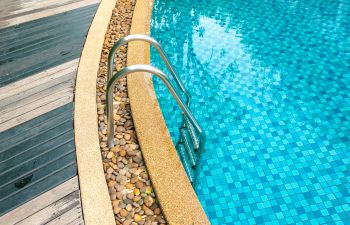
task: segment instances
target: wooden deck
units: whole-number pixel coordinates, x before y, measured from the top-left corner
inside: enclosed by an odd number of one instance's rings
[[[59,107],[72,102],[73,96],[73,90],[75,81],[76,71],[78,63],[77,59],[68,62],[31,76],[14,83],[12,83],[0,89],[0,132],[4,131],[23,123]]]
[[[0,224],[84,224],[82,213],[77,171],[73,122],[74,98],[74,86],[79,59],[89,27],[99,4],[99,0],[1,0],[0,5]]]
[[[19,225],[42,224],[53,224],[57,225],[66,224],[71,224],[73,225],[84,224],[80,200],[80,195],[79,191],[78,178],[76,177],[71,179],[47,192],[6,214],[0,218],[0,224],[15,224]]]
[[[89,5],[99,3],[99,0],[32,0],[24,1],[18,0],[10,1],[6,0],[0,2],[0,28],[4,28],[18,25],[19,24],[47,17],[80,8]]]

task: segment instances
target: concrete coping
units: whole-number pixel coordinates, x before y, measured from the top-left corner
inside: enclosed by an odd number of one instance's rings
[[[88,33],[82,53],[78,69],[75,93],[75,101],[74,124],[75,139],[79,180],[81,195],[83,214],[84,220],[86,225],[114,225],[116,224],[106,183],[103,168],[98,136],[97,108],[96,99],[96,81],[99,68],[100,58],[102,50],[106,31],[112,15],[112,11],[116,4],[116,0],[102,0],[94,18]]]
[[[127,83],[132,115],[136,131],[137,136],[146,165],[149,174],[158,199],[164,215],[169,225],[184,225],[189,224],[201,225],[210,224],[188,179],[186,173],[178,156],[161,112],[155,93],[150,75],[141,73],[128,74]],[[130,34],[150,34],[150,24],[153,2],[152,0],[137,0],[133,15],[131,30]],[[142,42],[133,42],[128,44],[127,61],[127,65],[142,64],[150,64],[150,47],[148,43]]]

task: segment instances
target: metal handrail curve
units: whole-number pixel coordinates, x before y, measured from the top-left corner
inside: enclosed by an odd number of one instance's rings
[[[107,129],[108,147],[110,148],[114,147],[114,121],[113,114],[114,116],[113,97],[113,91],[115,86],[118,81],[126,76],[126,75],[137,72],[145,72],[153,74],[163,81],[163,82],[169,90],[172,95],[175,99],[182,111],[188,118],[198,133],[199,134],[200,144],[198,151],[201,152],[204,147],[206,138],[205,134],[197,121],[194,117],[187,105],[183,103],[179,94],[172,84],[168,76],[160,70],[152,66],[148,65],[130,65],[132,66],[125,67],[118,72],[113,75],[109,81],[107,85],[107,100],[106,104],[107,112]]]
[[[119,48],[123,45],[133,41],[143,41],[147,42],[155,48],[167,67],[171,74],[174,78],[177,84],[186,97],[186,103],[189,107],[191,97],[189,93],[185,88],[181,80],[177,74],[174,68],[171,64],[163,49],[159,43],[156,40],[149,36],[141,34],[133,34],[122,38],[117,41],[113,46],[109,53],[108,58],[108,67],[107,82],[109,81],[112,75],[114,66],[114,58],[115,54]]]

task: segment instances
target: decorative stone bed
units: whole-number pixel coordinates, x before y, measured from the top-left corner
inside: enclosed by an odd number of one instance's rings
[[[79,64],[75,89],[74,126],[78,170],[84,220],[85,224],[89,225],[102,224],[106,225],[125,224],[138,224],[201,225],[210,224],[188,179],[170,136],[156,98],[150,74],[141,73],[129,74],[127,80],[122,80],[117,86],[115,92],[115,125],[117,144],[113,149],[107,149],[105,106],[105,99],[107,64],[107,55],[114,42],[129,33],[129,28],[131,34],[149,34],[153,0],[131,0],[102,0],[88,33]],[[128,50],[122,47],[120,57],[115,64],[117,70],[126,65],[143,64],[150,64],[150,46],[142,41],[128,44]]]
[[[125,78],[116,86],[114,100],[116,114],[114,115],[115,123],[115,130],[116,146],[110,150],[107,146],[107,130],[106,123],[107,119],[105,114],[106,96],[107,58],[110,49],[117,40],[129,34],[133,11],[137,0],[118,0],[110,21],[105,37],[101,58],[96,87],[97,93],[97,107],[100,145],[104,171],[116,223],[125,225],[134,224],[166,224],[150,181],[138,143],[133,123],[127,90],[127,82]],[[117,71],[126,66],[127,47],[123,46],[117,54],[115,65]]]

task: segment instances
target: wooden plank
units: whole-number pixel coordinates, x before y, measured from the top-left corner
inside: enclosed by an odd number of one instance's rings
[[[80,8],[84,6],[95,4],[99,2],[99,0],[84,0],[82,1],[73,3],[42,11],[38,12],[9,19],[0,21],[0,29],[31,21],[34,20],[40,19],[46,17],[61,13]]]
[[[53,94],[42,98],[41,101],[36,101],[29,105],[25,105],[22,107],[18,109],[18,108],[9,112],[3,111],[5,112],[0,115],[0,124],[10,119],[14,118],[27,112],[29,112],[35,109],[54,101],[58,99],[69,97],[70,98],[73,93],[73,87],[70,87],[53,93]]]
[[[50,138],[49,134],[44,133],[38,136],[34,139],[13,147],[1,154],[3,156],[11,156],[13,160],[9,160],[5,157],[1,157],[3,161],[0,164],[1,171],[0,176],[2,178],[1,182],[0,187],[1,188],[9,182],[24,175],[25,172],[38,170],[45,164],[49,163],[56,157],[60,157],[64,154],[68,153],[75,149],[73,144],[72,146],[73,132],[72,128],[68,122],[65,123],[50,130],[51,135],[54,135],[55,138],[49,139]],[[18,149],[19,147],[23,148],[23,155]],[[28,147],[22,145],[28,142]],[[11,151],[14,151],[13,155],[12,156]],[[1,197],[3,193],[0,193]]]
[[[2,132],[13,127],[23,123],[43,114],[48,112],[59,107],[69,103],[72,102],[73,96],[72,90],[70,90],[64,94],[66,95],[62,97],[52,96],[49,97],[56,98],[51,101],[49,101],[45,104],[41,104],[41,106],[39,107],[33,107],[33,105],[30,106],[33,108],[32,110],[22,114],[17,114],[19,115],[15,117],[2,123],[0,127],[0,132]]]
[[[76,175],[76,162],[72,118],[72,102],[64,106],[43,115],[24,124],[0,133],[0,193],[0,215],[1,215],[47,191]],[[24,182],[23,186],[17,186],[18,182]],[[29,181],[25,180],[30,177]],[[56,113],[57,110],[61,113]]]
[[[83,217],[78,217],[80,218],[77,218],[69,223],[71,225],[84,225],[85,223]]]
[[[72,224],[73,222],[76,223],[80,220],[80,224],[83,224],[82,213],[81,205],[79,203],[79,205],[75,207],[67,212],[52,220],[45,225],[63,225]]]
[[[21,25],[0,30],[0,46],[1,44],[0,69],[2,72],[0,75],[0,86],[4,86],[11,83],[27,77],[44,70],[61,64],[79,57],[85,38],[85,36],[95,12],[97,4],[92,4],[67,12],[22,24]]]
[[[65,105],[29,121],[20,125],[0,133],[0,154],[5,151],[6,151],[14,146],[25,142],[29,140],[42,133],[46,133],[53,128],[53,125],[58,126],[68,121],[72,121],[73,111],[73,102]]]
[[[0,131],[10,128],[61,106],[72,100],[73,96],[73,90],[76,70],[77,68],[78,59],[76,59],[53,68],[1,88],[0,89]]]
[[[46,0],[29,0],[24,2],[20,0],[13,0],[15,1],[9,0],[4,0],[0,1],[0,13],[6,12],[10,12],[15,9],[28,7],[33,4],[38,4],[39,2],[43,2]]]
[[[64,166],[61,163],[60,167],[43,177],[34,181],[32,181],[23,187],[18,189],[14,189],[8,196],[0,201],[0,211],[1,215],[9,212],[15,209],[22,204],[35,198],[70,179],[76,175],[76,168],[75,161],[72,161],[69,163],[66,162]]]
[[[60,6],[69,4],[75,2],[80,1],[78,0],[61,0],[63,1],[57,0],[46,0],[48,1],[44,1],[33,3],[33,1],[30,5],[26,4],[17,4],[4,6],[2,6],[6,8],[0,17],[0,19],[7,19],[20,16],[25,14],[29,14],[34,12],[46,10]]]
[[[25,160],[28,156],[31,157],[41,151],[43,151],[42,149],[45,145],[48,147],[54,147],[54,145],[61,145],[63,140],[71,139],[74,134],[73,131],[70,120],[66,120],[66,122],[59,124],[51,129],[36,135],[32,138],[22,142],[16,143],[9,148],[4,150],[5,151],[0,152],[0,168],[7,168],[9,164],[15,164],[11,161],[20,161]],[[2,165],[6,163],[6,166]],[[4,181],[0,182],[3,183]]]
[[[47,84],[54,80],[71,72],[76,71],[78,64],[79,59],[75,59],[44,71],[33,75],[27,78],[18,81],[14,83],[12,83],[0,88],[0,107],[2,104],[2,100],[11,97],[15,95],[19,95],[23,93],[27,95],[30,94],[27,91],[44,84],[51,85]]]
[[[17,50],[12,48],[18,46],[24,46],[37,41],[42,40],[43,37],[51,37],[53,32],[57,31],[57,26],[61,26],[58,33],[56,32],[55,35],[62,33],[70,28],[72,24],[62,23],[62,21],[66,21],[66,17],[63,16],[69,16],[70,21],[73,21],[80,17],[82,19],[90,13],[84,10],[83,10],[73,10],[73,12],[67,12],[49,17],[33,21],[4,29],[0,29],[0,39],[1,53],[10,50]],[[88,8],[92,8],[95,6],[88,6]],[[45,31],[47,33],[41,33]]]
[[[49,36],[53,31],[57,30],[57,26],[64,26],[62,28],[69,29],[71,26],[71,24],[63,23],[61,22],[66,22],[68,16],[71,21],[75,20],[78,18],[82,19],[90,13],[85,10],[73,10],[68,12],[67,12],[45,18],[40,19],[26,23],[4,29],[0,29],[0,44],[2,52],[8,46],[11,48],[18,44],[21,45],[26,44],[34,38],[42,37],[43,33],[40,32],[46,32],[45,37]],[[86,8],[94,8],[94,6],[87,6]],[[58,31],[62,31],[61,29]]]
[[[6,206],[15,207],[19,203],[23,203],[23,200],[29,200],[36,197],[32,195],[35,191],[37,195],[46,191],[39,188],[43,186],[50,189],[55,186],[54,183],[49,183],[48,178],[53,178],[58,172],[63,170],[67,165],[71,165],[75,166],[75,159],[74,144],[73,140],[69,140],[64,143],[56,147],[51,151],[44,152],[37,158],[32,160],[28,160],[17,167],[18,170],[7,171],[0,177],[8,179],[4,180],[5,183],[0,189],[0,201],[1,205],[0,208],[2,212],[7,211]],[[54,182],[63,183],[60,175]],[[16,186],[15,184],[23,180],[24,186]],[[36,163],[36,159],[39,161],[36,165],[32,163]],[[11,174],[13,177],[6,178]],[[75,176],[75,171],[74,173],[71,177]],[[14,171],[14,175],[10,173]],[[69,174],[64,174],[64,177]]]
[[[73,192],[78,190],[78,180],[77,175],[69,180],[47,192],[32,200],[26,203],[12,211],[0,217],[0,224],[4,224],[8,225],[15,224],[20,221],[32,215],[48,206],[53,203]]]
[[[74,83],[78,60],[76,59],[19,81],[0,88],[0,132],[25,122],[59,107],[72,101],[73,95]]]
[[[71,193],[50,205],[32,215],[17,223],[15,224],[20,225],[28,225],[45,224],[53,220],[74,208],[75,208],[80,205],[79,192],[79,190],[78,190]]]
[[[75,75],[76,74],[72,73],[58,79],[54,80],[46,85],[39,86],[38,88],[33,88],[27,92],[37,91],[31,94],[20,94],[13,97],[9,98],[4,101],[0,103],[0,114],[4,114],[15,110],[23,108],[38,101],[40,102],[43,98],[46,98],[53,94],[64,90],[69,89],[73,92],[73,88],[75,79]]]

